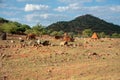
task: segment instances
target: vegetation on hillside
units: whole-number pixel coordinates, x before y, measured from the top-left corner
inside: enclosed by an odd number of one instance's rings
[[[82,31],[84,31],[86,29],[91,29],[92,31],[100,33],[103,32],[108,35],[110,35],[114,33],[116,33],[120,34],[120,26],[112,24],[113,23],[109,23],[105,21],[91,15],[87,14],[88,15],[80,16],[78,17],[73,20],[67,22],[63,21],[55,23],[52,24],[47,27],[47,29],[51,29],[55,31],[58,31],[63,30],[65,32],[71,32],[78,33],[82,33]]]
[[[55,23],[47,27],[43,26],[40,24],[35,24],[37,25],[30,27],[29,25],[18,23],[20,22],[15,22],[7,20],[3,18],[0,18],[0,32],[5,32],[11,34],[26,34],[33,33],[37,35],[37,36],[46,35],[46,34],[52,36],[61,36],[65,33],[63,32],[67,32],[70,36],[75,37],[75,36],[80,37],[91,37],[93,33],[93,32],[97,32],[97,33],[99,37],[103,37],[103,38],[105,37],[120,38],[120,26],[114,25],[110,23],[108,23],[104,21],[90,15],[84,15],[86,16],[81,16],[76,18],[76,19],[73,20],[68,22],[63,22],[65,21]]]
[[[1,18],[0,19],[0,32],[5,32],[13,34],[24,34],[24,33],[27,29],[31,29],[29,25],[23,24],[16,22],[11,21]]]

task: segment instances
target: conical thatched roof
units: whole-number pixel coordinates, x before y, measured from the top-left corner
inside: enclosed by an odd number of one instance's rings
[[[98,39],[99,38],[96,32],[94,32],[91,38],[94,39]]]

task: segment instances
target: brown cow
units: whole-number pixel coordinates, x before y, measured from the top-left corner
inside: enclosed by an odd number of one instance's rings
[[[64,35],[63,40],[67,42],[74,42],[74,39],[69,36],[68,33],[64,33]]]
[[[64,41],[69,42],[74,42],[74,39],[68,36],[64,36],[63,39]]]
[[[26,37],[27,40],[36,39],[36,35],[32,33],[30,35],[29,33]]]
[[[53,38],[58,39],[62,39],[64,37],[62,36],[56,36]]]

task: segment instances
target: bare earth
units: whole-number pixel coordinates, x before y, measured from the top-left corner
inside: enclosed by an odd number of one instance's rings
[[[78,39],[74,42],[70,42],[69,45],[70,46],[59,46],[59,42],[60,44],[61,40],[56,40],[52,38],[46,37],[41,38],[39,37],[37,38],[44,40],[48,40],[54,45],[34,47],[32,46],[19,47],[20,43],[19,44],[18,37],[20,36],[16,36],[12,37],[8,37],[8,40],[0,41],[0,80],[120,80],[120,39],[110,39],[106,38],[97,40],[96,41],[88,39],[82,39],[84,38]],[[12,43],[10,42],[12,38],[16,42]]]

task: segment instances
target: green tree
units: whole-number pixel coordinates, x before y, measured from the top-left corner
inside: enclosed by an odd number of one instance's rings
[[[30,26],[29,26],[25,24],[24,24],[19,27],[18,28],[18,32],[20,32],[24,33],[26,30],[31,29]]]
[[[105,32],[102,32],[98,34],[101,38],[105,38],[106,36]]]
[[[47,29],[43,28],[41,32],[42,35],[48,34],[48,33]]]
[[[24,24],[21,26],[26,32],[27,29],[31,29],[32,28],[28,25]]]
[[[91,37],[93,32],[91,29],[84,29],[86,30],[82,31],[82,35],[85,37]]]
[[[21,24],[17,22],[15,22],[9,21],[18,27],[21,27]]]
[[[54,31],[49,35],[54,36],[58,36],[58,32],[56,31]]]
[[[43,31],[45,30],[43,26],[40,24],[38,24],[32,27],[32,29],[34,34],[38,35],[42,35],[42,33],[46,33]]]
[[[46,29],[47,30],[47,34],[50,35],[53,31],[49,29],[48,30]]]
[[[13,33],[11,34],[16,33],[17,33],[18,28],[14,23],[8,22],[10,23],[4,23],[2,26],[3,31],[9,33]]]
[[[25,34],[28,34],[33,33],[33,30],[31,29],[27,29],[25,32]]]
[[[74,32],[70,32],[67,34],[71,37],[74,37],[75,33]]]
[[[58,36],[62,36],[64,33],[62,30],[57,33]]]
[[[119,34],[117,33],[113,33],[112,36],[112,38],[119,38]]]
[[[42,31],[43,30],[43,26],[40,24],[38,24],[32,27],[33,30]]]

